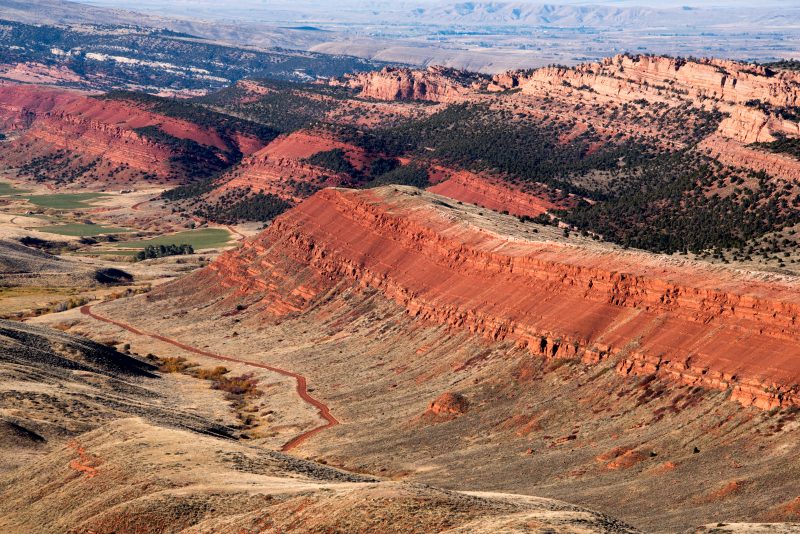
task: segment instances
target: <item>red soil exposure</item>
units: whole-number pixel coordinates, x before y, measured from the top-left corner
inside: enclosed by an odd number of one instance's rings
[[[288,451],[293,449],[321,431],[340,423],[331,413],[327,405],[309,395],[307,387],[307,378],[296,373],[272,366],[257,363],[217,354],[190,346],[170,338],[156,334],[145,332],[131,325],[104,317],[91,311],[91,306],[86,305],[80,308],[81,313],[99,321],[109,323],[129,331],[137,335],[150,337],[175,346],[183,350],[218,360],[232,362],[251,367],[270,370],[279,374],[293,378],[296,382],[296,392],[301,399],[318,410],[320,416],[326,423],[301,434],[292,439],[282,446],[281,451]]]
[[[149,126],[156,126],[170,135],[225,150],[227,145],[217,132],[183,120],[171,118],[149,111],[140,105],[128,101],[99,99],[81,92],[26,85],[9,85],[0,87],[0,128],[24,131],[19,139],[9,144],[3,154],[13,162],[21,162],[62,148],[88,159],[100,158],[116,165],[127,164],[131,169],[164,175],[169,172],[169,159],[173,154],[170,149],[139,135],[134,129]],[[251,154],[263,145],[257,139],[240,135],[236,139],[243,154]],[[18,150],[24,144],[26,150]]]
[[[463,202],[479,205],[497,211],[505,210],[514,215],[526,215],[532,217],[542,214],[553,208],[560,207],[546,199],[525,192],[509,184],[498,180],[485,177],[466,171],[450,171],[442,169],[436,169],[431,173],[432,181],[439,181],[428,189],[432,192]]]
[[[642,452],[629,447],[618,447],[597,457],[597,460],[605,463],[605,468],[609,470],[627,469],[645,460],[649,457]]]
[[[498,427],[504,430],[513,430],[516,435],[522,437],[529,435],[532,431],[539,431],[543,429],[539,417],[523,414],[518,414],[510,417],[502,422]]]
[[[339,141],[322,132],[310,131],[299,131],[279,137],[260,151],[257,156],[264,156],[274,159],[305,159],[319,152],[327,151],[339,148],[349,153],[359,151],[356,147]]]
[[[501,235],[459,219],[454,210],[439,206],[410,189],[390,187],[363,191],[326,189],[277,219],[266,231],[180,283],[232,292],[231,303],[246,293],[263,295],[264,313],[279,316],[305,309],[315,297],[345,278],[378,290],[419,319],[469,331],[495,341],[511,341],[543,357],[581,357],[587,364],[614,357],[619,374],[656,375],[686,384],[731,391],[731,399],[762,408],[800,404],[800,324],[800,295],[795,281],[763,282],[743,272],[590,244],[536,241]]]
[[[674,462],[668,461],[647,471],[648,474],[652,475],[656,475],[656,476],[665,474],[674,470],[678,466]]]
[[[698,498],[698,502],[718,502],[726,499],[742,491],[749,483],[747,480],[736,480],[730,482],[719,488],[705,495]]]
[[[74,470],[82,473],[88,478],[94,478],[98,473],[97,469],[89,464],[96,463],[86,452],[84,448],[77,441],[72,441],[67,444],[67,447],[76,451],[78,458],[71,460],[68,466]]]
[[[800,497],[798,497],[789,502],[780,504],[766,511],[759,519],[765,521],[793,521],[800,520]]]

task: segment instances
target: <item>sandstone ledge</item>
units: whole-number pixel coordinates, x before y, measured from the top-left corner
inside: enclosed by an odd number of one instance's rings
[[[762,408],[800,404],[800,324],[800,296],[794,279],[763,281],[747,273],[603,246],[528,240],[496,233],[460,216],[460,211],[433,204],[434,195],[419,193],[409,188],[388,187],[369,191],[326,189],[275,221],[271,227],[238,250],[228,253],[197,276],[213,278],[215,283],[239,293],[260,295],[268,314],[278,315],[302,311],[316,297],[343,279],[378,290],[419,319],[466,330],[494,341],[511,341],[535,354],[550,358],[582,358],[587,364],[613,358],[620,374],[655,374],[683,383],[730,391],[732,400]]]

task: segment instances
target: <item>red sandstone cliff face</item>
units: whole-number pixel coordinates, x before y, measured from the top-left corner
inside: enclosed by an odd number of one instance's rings
[[[800,161],[787,154],[774,153],[748,147],[733,140],[717,135],[711,135],[699,144],[700,148],[706,150],[724,164],[736,167],[743,167],[794,180],[800,180]]]
[[[424,100],[440,102],[457,102],[465,100],[474,88],[456,79],[445,69],[438,67],[430,67],[425,70],[413,70],[405,68],[386,67],[379,72],[360,73],[346,79],[345,85],[360,90],[360,96],[381,100]]]
[[[34,158],[64,150],[87,161],[98,159],[111,168],[126,166],[130,171],[155,174],[165,178],[171,169],[170,158],[174,153],[170,147],[160,144],[138,134],[135,129],[154,125],[170,135],[225,150],[226,143],[217,132],[186,121],[153,113],[131,102],[99,99],[80,92],[25,85],[0,86],[0,127],[6,130],[19,131],[21,135],[13,142],[3,147],[2,154],[4,160],[12,164],[21,164]],[[258,140],[247,136],[239,135],[236,140],[242,153],[251,154],[263,145]],[[130,176],[129,171],[118,177]]]
[[[630,253],[598,246],[532,241],[501,235],[468,223],[448,208],[437,207],[430,199],[403,188],[388,187],[370,191],[324,190],[276,220],[269,229],[185,282],[232,292],[233,298],[261,299],[262,313],[278,317],[301,311],[342,280],[374,289],[405,307],[413,317],[467,331],[494,341],[511,341],[538,356],[580,358],[588,363],[613,358],[620,374],[656,374],[679,382],[730,391],[733,400],[763,408],[800,404],[800,323],[800,293],[795,280],[764,283],[740,272],[679,263],[641,253]]]
[[[665,57],[633,57],[621,55],[597,63],[581,65],[573,68],[550,67],[526,73],[514,72],[496,76],[490,86],[491,90],[504,90],[518,88],[524,93],[534,95],[547,91],[567,92],[577,90],[591,91],[600,97],[626,102],[642,99],[674,105],[689,101],[698,107],[707,109],[713,104],[728,114],[719,127],[719,135],[744,143],[749,143],[775,140],[775,133],[795,136],[800,134],[798,124],[757,108],[758,103],[779,107],[797,106],[800,101],[800,74],[786,71],[773,73],[760,66],[721,60],[688,61]]]

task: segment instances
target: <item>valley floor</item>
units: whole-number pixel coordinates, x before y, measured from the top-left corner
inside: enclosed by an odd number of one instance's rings
[[[348,278],[334,281],[300,309],[292,309],[280,295],[314,294],[310,272],[299,267],[288,280],[280,277],[281,265],[264,263],[272,274],[263,279],[269,291],[266,296],[209,279],[207,270],[144,294],[32,320],[96,339],[112,339],[140,355],[150,354],[164,366],[177,357],[191,365],[170,375],[191,382],[198,372],[223,363],[233,375],[247,375],[263,393],[254,399],[233,403],[237,437],[260,449],[291,448],[291,455],[360,475],[411,484],[429,484],[455,491],[531,495],[562,500],[602,511],[647,532],[675,532],[702,525],[740,521],[784,522],[796,519],[799,471],[796,408],[748,409],[730,400],[730,392],[671,382],[653,374],[625,375],[618,372],[616,357],[591,365],[575,357],[542,358],[510,342],[493,340],[417,317],[380,292]],[[477,208],[465,208],[467,217],[483,217],[484,230],[492,228],[493,216],[477,216]],[[304,389],[319,405],[297,394]],[[306,379],[299,389],[299,374]]]

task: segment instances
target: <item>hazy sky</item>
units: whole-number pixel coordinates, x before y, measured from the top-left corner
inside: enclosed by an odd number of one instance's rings
[[[520,3],[566,5],[585,5],[671,7],[687,6],[700,7],[749,7],[778,6],[797,7],[797,0],[763,0],[759,1],[747,0],[605,0],[601,1],[571,0],[543,1],[539,0],[473,0],[477,3],[486,3],[493,1],[500,3]],[[237,0],[233,5],[236,12],[253,5],[262,8],[273,6],[283,8],[310,5],[321,7],[328,5],[332,7],[344,3],[350,6],[361,4],[367,9],[376,4],[382,5],[399,3],[412,4],[459,3],[466,0],[402,0],[400,2],[385,0],[319,0]],[[109,6],[124,6],[128,8],[139,6],[154,10],[161,8],[172,10],[178,7],[187,7],[193,5],[213,6],[217,10],[224,10],[224,4],[218,0],[76,0],[82,3]]]

